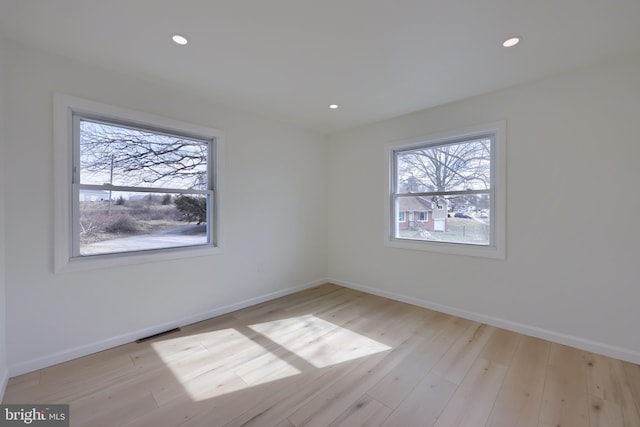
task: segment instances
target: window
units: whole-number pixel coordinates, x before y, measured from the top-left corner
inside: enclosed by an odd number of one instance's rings
[[[406,212],[404,211],[400,211],[399,214],[398,218],[398,222],[406,222]]]
[[[56,270],[77,269],[216,253],[219,246],[220,164],[217,160],[220,153],[222,135],[220,131],[56,94],[55,98],[56,192]]]
[[[424,206],[423,211],[417,212],[416,223],[407,226],[396,221],[387,221],[385,240],[387,246],[469,255],[504,258],[504,130],[506,125],[502,122],[452,133],[389,144],[386,148],[389,164],[389,196],[387,206],[388,218],[397,218],[399,210],[406,210],[408,206]],[[433,220],[428,220],[430,211]]]

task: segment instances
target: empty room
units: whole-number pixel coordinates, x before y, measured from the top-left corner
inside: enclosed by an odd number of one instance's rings
[[[0,425],[140,427],[203,426],[640,427],[640,223],[640,37],[640,2],[635,0],[489,1],[330,0],[318,1],[0,0]]]

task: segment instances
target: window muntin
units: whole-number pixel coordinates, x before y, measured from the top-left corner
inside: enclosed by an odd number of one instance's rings
[[[198,246],[214,246],[213,226],[214,174],[212,170],[215,139],[195,136],[131,124],[123,121],[98,118],[82,114],[73,114],[73,171],[72,258]]]
[[[390,226],[392,240],[485,246],[495,247],[494,221],[490,214],[494,207],[494,195],[495,133],[488,133],[460,138],[452,138],[435,142],[416,143],[406,147],[397,147],[392,152],[391,218],[398,218],[398,212],[422,206],[431,221],[401,223],[396,221]]]

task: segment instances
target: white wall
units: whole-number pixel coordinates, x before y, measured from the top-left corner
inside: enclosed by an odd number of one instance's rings
[[[133,333],[204,316],[322,281],[327,270],[326,144],[323,136],[241,112],[214,105],[200,97],[158,84],[94,68],[57,56],[41,52],[7,40],[5,69],[7,81],[6,173],[12,183],[6,190],[7,293],[8,337],[8,361],[12,376],[131,339]],[[224,130],[226,143],[223,211],[224,251],[222,255],[85,272],[53,274],[53,222],[52,95],[53,91],[216,128]]]
[[[4,177],[5,169],[5,163],[4,112],[4,71],[5,67],[4,44],[4,40],[0,36],[0,403],[4,394],[8,373],[6,342],[6,301],[5,296],[6,286],[5,281],[6,277],[5,272],[5,212],[5,181]]]
[[[640,363],[640,335],[634,330],[640,322],[640,264],[639,260],[640,220],[640,57],[631,57],[493,93],[333,135],[329,141],[329,275],[332,281],[444,310]],[[383,247],[383,209],[385,193],[384,143],[503,119],[507,120],[507,260],[503,261],[445,255]]]
[[[7,40],[0,48],[0,105],[5,105],[2,173],[12,185],[0,190],[0,238],[5,233],[6,251],[0,243],[0,268],[6,257],[6,276],[0,275],[0,295],[6,285],[7,308],[7,363],[3,363],[2,327],[0,331],[0,372],[6,364],[14,375],[131,339],[133,334],[223,310],[323,280],[327,271],[336,282],[446,310],[640,362],[640,339],[632,330],[640,321],[636,301],[640,300],[638,250],[640,226],[635,219],[639,210],[640,156],[640,57],[630,58],[340,133],[330,138],[328,149],[322,136],[220,106],[177,89],[88,66]],[[53,274],[52,95],[54,91],[223,129],[226,137],[224,221],[225,253],[218,256],[68,274]],[[508,130],[507,261],[441,255],[383,247],[384,143],[506,118]]]

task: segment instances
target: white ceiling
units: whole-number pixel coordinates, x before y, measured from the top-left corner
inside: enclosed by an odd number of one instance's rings
[[[0,31],[6,37],[100,66],[198,93],[220,103],[325,133],[373,122],[498,89],[618,56],[640,53],[640,0],[0,0]],[[522,35],[523,41],[516,48],[504,49],[500,43],[510,35]],[[170,42],[171,33],[185,34],[191,42],[184,48]],[[340,103],[340,110],[328,110],[328,103]]]

